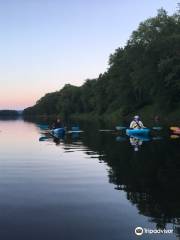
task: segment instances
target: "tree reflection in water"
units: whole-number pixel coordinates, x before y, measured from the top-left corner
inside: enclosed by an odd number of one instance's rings
[[[89,131],[83,139],[83,144],[100,155],[100,160],[106,162],[110,168],[108,172],[109,182],[116,185],[115,189],[118,190],[125,191],[127,198],[132,204],[136,206],[140,214],[148,217],[149,221],[155,222],[157,227],[162,229],[166,228],[167,223],[173,223],[175,232],[180,236],[180,167],[180,153],[179,146],[180,140],[172,141],[168,138],[161,141],[144,142],[140,151],[135,152],[127,141],[118,142],[114,141],[116,137],[112,134],[105,134]]]

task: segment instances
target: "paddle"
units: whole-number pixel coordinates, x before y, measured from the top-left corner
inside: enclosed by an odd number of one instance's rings
[[[101,129],[98,131],[103,132],[112,132],[116,130],[105,129]]]
[[[40,132],[40,134],[45,135],[51,135],[52,134],[52,130],[45,130],[42,132]]]
[[[40,137],[39,140],[40,141],[47,141],[45,140],[49,139],[49,137],[43,136],[44,137]]]
[[[110,132],[119,131],[127,129],[127,127],[123,126],[116,126],[115,129],[101,129],[98,131],[103,132]]]
[[[159,130],[157,131],[164,129],[162,127],[158,126],[154,127],[151,128],[154,130]]]
[[[85,131],[82,130],[71,130],[67,131],[67,133],[81,133]]]
[[[115,127],[117,131],[123,130],[127,129],[127,127],[121,126],[117,126]]]
[[[157,137],[153,137],[152,140],[157,141],[158,140],[162,140],[164,138],[160,136],[155,136]]]
[[[117,126],[115,127],[117,131],[126,130],[124,129],[129,129],[129,128],[122,126]],[[158,126],[156,127],[152,127],[152,130],[158,130],[158,131],[163,129],[163,127]]]

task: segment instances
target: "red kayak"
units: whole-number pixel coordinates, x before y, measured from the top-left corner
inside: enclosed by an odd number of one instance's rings
[[[180,134],[180,128],[178,127],[172,127],[170,128],[173,133],[176,134]]]
[[[173,131],[174,134],[180,134],[180,129]]]

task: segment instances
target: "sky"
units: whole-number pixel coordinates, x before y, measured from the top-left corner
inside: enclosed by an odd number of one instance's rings
[[[155,16],[159,8],[163,7],[171,14],[176,11],[177,1],[171,0],[85,0],[0,0],[0,30],[1,34],[0,41],[0,109],[23,109],[34,104],[41,97],[46,93],[59,90],[67,83],[73,84],[79,86],[87,79],[95,78],[107,69],[109,56],[117,48],[125,45],[133,30],[137,29],[139,23],[150,17]]]

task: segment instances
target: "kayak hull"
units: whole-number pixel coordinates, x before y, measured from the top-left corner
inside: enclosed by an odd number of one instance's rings
[[[173,134],[180,134],[180,129],[173,131]]]
[[[74,126],[70,129],[74,132],[75,131],[80,131],[80,130],[79,126]]]
[[[144,128],[140,129],[128,129],[126,130],[126,134],[129,136],[145,136],[149,135],[150,131],[150,129],[148,128]]]
[[[51,132],[51,134],[55,137],[63,137],[65,134],[65,129],[63,128],[56,128],[58,129],[53,129]]]
[[[176,135],[176,134],[179,135],[180,133],[180,128],[178,127],[170,127],[170,129],[172,132],[172,133]]]

